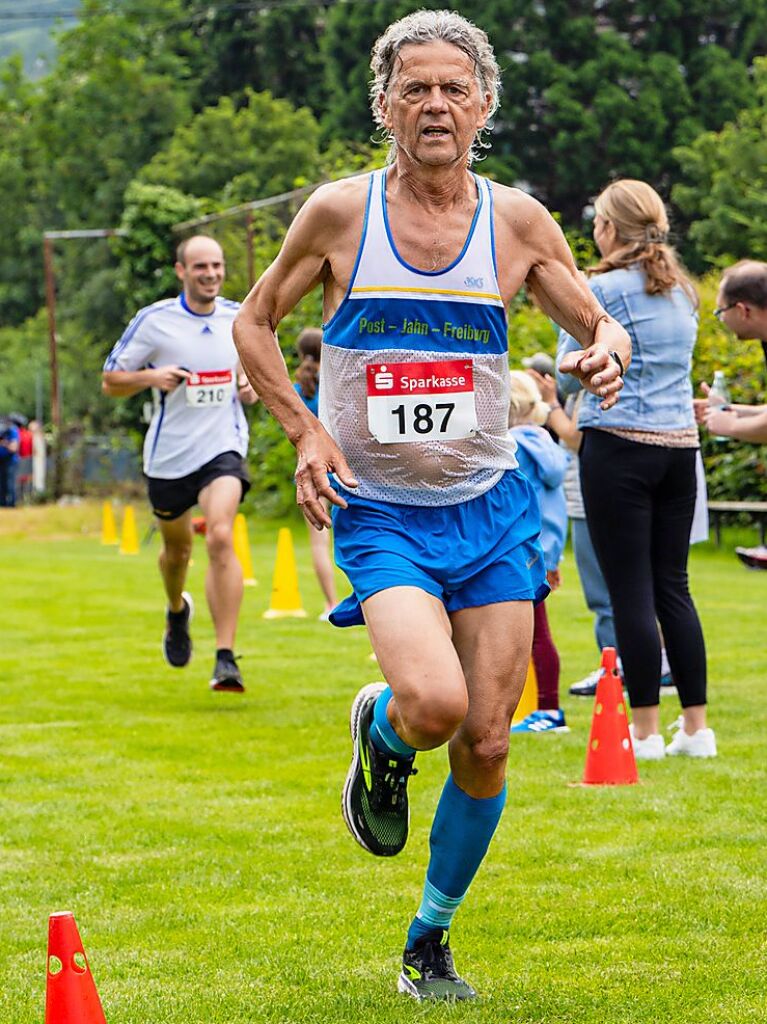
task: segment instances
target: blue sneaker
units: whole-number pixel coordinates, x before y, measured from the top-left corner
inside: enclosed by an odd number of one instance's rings
[[[511,734],[526,733],[534,733],[557,732],[563,733],[571,731],[565,722],[564,712],[560,709],[557,710],[540,710],[532,712],[521,721],[511,727]]]
[[[660,696],[677,695],[677,689],[672,676],[670,672],[661,675],[660,682]]]

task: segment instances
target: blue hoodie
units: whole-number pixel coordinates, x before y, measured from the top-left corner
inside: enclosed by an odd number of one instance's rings
[[[530,424],[522,424],[511,428],[511,433],[518,446],[517,457],[520,469],[531,483],[538,497],[541,516],[541,530],[540,539],[543,550],[546,570],[555,570],[561,560],[567,532],[567,511],[563,483],[570,456],[565,450],[556,444],[549,433],[541,427]]]

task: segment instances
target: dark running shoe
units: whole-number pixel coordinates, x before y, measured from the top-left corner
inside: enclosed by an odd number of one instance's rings
[[[243,693],[245,689],[241,674],[234,657],[223,657],[217,656],[215,664],[213,676],[209,684],[210,690],[221,692]]]
[[[178,668],[184,667],[189,663],[192,653],[192,642],[189,630],[189,626],[194,614],[194,604],[191,595],[187,592],[182,592],[181,596],[185,606],[183,612],[175,613],[166,610],[166,628],[163,640],[163,651],[165,659],[170,666]]]
[[[352,762],[344,786],[342,805],[344,819],[352,835],[364,849],[376,856],[394,856],[402,850],[407,840],[409,824],[409,808],[407,794],[407,783],[409,776],[417,772],[413,767],[414,755],[408,758],[390,758],[372,745],[369,735],[375,701],[386,686],[382,683],[374,683],[361,688],[351,708],[350,728],[353,744]]]
[[[432,1000],[452,1002],[477,999],[476,991],[456,973],[446,930],[437,930],[424,936],[415,942],[413,949],[405,949],[403,956],[403,966],[398,982],[398,991],[409,995],[419,1001]]]

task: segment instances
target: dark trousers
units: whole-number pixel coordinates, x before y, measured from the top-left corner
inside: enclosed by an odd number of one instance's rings
[[[0,507],[14,507],[16,503],[16,494],[15,485],[17,468],[17,464],[7,457],[5,458],[0,458]]]
[[[665,448],[628,441],[600,429],[586,429],[580,456],[581,483],[590,535],[609,590],[615,621],[616,636],[632,708],[658,705],[661,649],[657,623],[661,626],[672,673],[683,707],[706,704],[706,657],[702,628],[688,588],[687,562],[696,491],[694,449]]]
[[[559,708],[559,689],[560,659],[550,631],[545,602],[540,602],[534,609],[534,629],[532,649],[532,659],[535,671],[538,691],[538,710],[555,710]]]

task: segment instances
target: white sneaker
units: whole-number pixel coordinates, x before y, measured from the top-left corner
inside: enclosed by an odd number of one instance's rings
[[[686,756],[702,758],[717,757],[716,741],[714,731],[710,728],[699,729],[692,735],[687,734],[683,727],[683,717],[681,716],[668,728],[677,732],[666,748],[666,753],[670,756]]]
[[[659,760],[664,758],[666,753],[666,749],[663,737],[659,734],[652,734],[642,739],[638,739],[634,734],[634,727],[632,722],[629,728],[634,754],[637,760]]]

